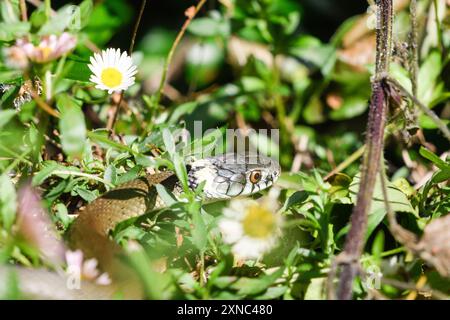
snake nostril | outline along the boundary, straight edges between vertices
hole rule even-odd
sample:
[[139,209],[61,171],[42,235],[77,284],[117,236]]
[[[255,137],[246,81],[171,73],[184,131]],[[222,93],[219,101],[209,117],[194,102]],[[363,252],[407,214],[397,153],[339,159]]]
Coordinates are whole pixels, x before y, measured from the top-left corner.
[[272,182],[274,182],[279,176],[279,172],[274,172],[272,175]]

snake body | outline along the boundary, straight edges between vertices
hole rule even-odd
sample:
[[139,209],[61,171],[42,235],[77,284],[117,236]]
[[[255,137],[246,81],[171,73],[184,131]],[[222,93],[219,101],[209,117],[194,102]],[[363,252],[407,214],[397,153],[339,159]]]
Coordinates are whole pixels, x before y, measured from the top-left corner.
[[[113,276],[114,286],[96,286],[92,284],[83,285],[83,289],[69,291],[60,285],[54,275],[44,276],[49,271],[39,270],[22,270],[21,279],[23,280],[22,291],[27,292],[34,296],[63,299],[72,298],[76,299],[105,298],[111,298],[112,293],[119,288],[129,298],[141,298],[143,293],[138,280],[128,276],[121,278],[115,275],[124,275],[123,271],[127,269],[117,257],[121,250],[119,246],[109,239],[110,232],[121,222],[131,218],[138,217],[150,212],[164,208],[166,205],[157,192],[156,185],[161,184],[177,198],[183,193],[183,189],[175,174],[169,170],[139,178],[121,185],[103,195],[87,205],[85,209],[80,211],[69,232],[69,242],[71,247],[82,249],[86,257],[95,257],[100,263],[101,267]],[[275,160],[259,155],[227,153],[223,155],[196,160],[187,167],[189,188],[194,189],[203,183],[204,200],[211,201],[229,199],[233,197],[250,195],[271,186],[280,174],[280,166]],[[59,285],[57,297],[53,295],[55,290],[50,289]],[[33,271],[35,276],[41,272],[41,276],[33,278]],[[0,269],[0,281],[3,276]]]

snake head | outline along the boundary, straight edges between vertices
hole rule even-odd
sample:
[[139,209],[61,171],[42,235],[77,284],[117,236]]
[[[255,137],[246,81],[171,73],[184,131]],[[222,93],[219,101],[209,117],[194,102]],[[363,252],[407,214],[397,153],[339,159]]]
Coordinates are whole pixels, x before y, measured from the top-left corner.
[[253,194],[270,187],[278,178],[281,172],[280,164],[274,159],[258,154],[244,154],[228,153],[226,154],[210,157],[195,161],[191,163],[188,175],[190,188],[194,189],[203,182],[205,182],[203,190],[206,200],[227,199],[238,196],[245,196]]

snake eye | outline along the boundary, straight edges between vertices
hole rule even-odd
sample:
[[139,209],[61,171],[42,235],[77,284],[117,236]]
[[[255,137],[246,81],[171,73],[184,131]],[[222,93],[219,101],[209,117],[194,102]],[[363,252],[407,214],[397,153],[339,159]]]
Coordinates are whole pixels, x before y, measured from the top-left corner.
[[250,175],[250,179],[251,183],[255,184],[259,182],[261,179],[261,171],[259,170],[254,170],[256,171],[252,171]]

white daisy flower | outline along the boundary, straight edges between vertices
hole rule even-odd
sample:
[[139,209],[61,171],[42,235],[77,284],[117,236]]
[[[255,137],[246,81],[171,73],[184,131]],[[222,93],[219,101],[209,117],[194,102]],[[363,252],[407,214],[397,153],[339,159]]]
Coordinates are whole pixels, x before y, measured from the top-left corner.
[[28,58],[26,52],[21,48],[17,46],[11,46],[11,47],[3,49],[3,53],[5,60],[5,65],[13,69],[17,69],[24,70],[28,68],[29,64]]
[[266,201],[260,202],[249,199],[235,199],[230,201],[230,205],[222,211],[225,216],[220,219],[218,225],[221,232],[224,242],[231,245],[233,254],[239,259],[257,259],[273,248],[280,233],[281,217],[276,211],[275,199],[268,197]]
[[135,83],[135,78],[134,76],[137,72],[137,68],[133,63],[132,59],[125,51],[121,54],[120,49],[110,48],[106,50],[103,50],[101,54],[96,53],[90,59],[91,64],[87,65],[93,73],[90,78],[90,81],[96,84],[96,88],[103,90],[107,90],[109,94],[120,91],[125,90]]
[[53,60],[57,59],[63,55],[67,54],[75,48],[77,41],[76,37],[64,31],[60,36],[53,35],[45,36],[41,37],[39,44],[36,46],[27,39],[18,39],[16,42],[16,47],[24,51],[27,57],[32,61],[38,63],[46,63]]
[[67,271],[68,275],[75,274],[79,275],[83,280],[93,281],[100,285],[107,285],[111,284],[111,280],[108,274],[104,273],[100,274],[100,272],[97,268],[98,263],[95,258],[85,260],[83,253],[81,250],[72,251],[68,250],[65,255],[67,264]]

